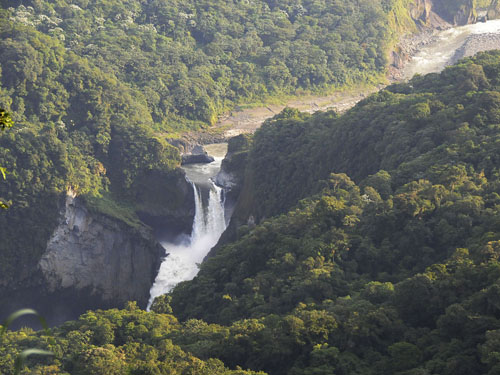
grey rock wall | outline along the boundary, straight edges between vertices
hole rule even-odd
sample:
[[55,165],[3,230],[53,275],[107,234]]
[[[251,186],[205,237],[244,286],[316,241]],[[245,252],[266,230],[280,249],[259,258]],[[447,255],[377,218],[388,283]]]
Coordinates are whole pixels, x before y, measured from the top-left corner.
[[119,306],[130,300],[138,301],[140,305],[146,305],[149,295],[149,291],[158,270],[164,251],[147,229],[133,228],[115,219],[89,211],[80,200],[70,193],[61,212],[60,222],[47,244],[47,248],[38,265],[49,293],[69,288],[83,291],[91,297],[97,297],[104,302]]

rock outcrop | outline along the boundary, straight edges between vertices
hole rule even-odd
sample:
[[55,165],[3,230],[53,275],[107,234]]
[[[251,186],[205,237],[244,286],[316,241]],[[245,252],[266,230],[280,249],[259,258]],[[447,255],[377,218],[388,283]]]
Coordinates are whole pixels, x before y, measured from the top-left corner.
[[[479,17],[476,11],[474,0],[414,0],[409,9],[410,16],[420,32],[401,37],[399,43],[389,55],[390,61],[390,65],[388,71],[388,76],[391,81],[399,81],[403,78],[403,69],[407,62],[424,46],[436,40],[436,30],[444,30],[456,26],[471,24],[489,17],[485,14]],[[496,9],[493,3],[491,9]]]
[[500,18],[500,2],[497,0],[493,0],[488,10],[487,11],[487,16],[486,14],[487,19],[495,19]]
[[195,213],[194,194],[192,186],[186,179],[185,173],[181,168],[167,173],[159,171],[150,171],[145,173],[140,184],[138,184],[135,190],[135,199],[136,211],[140,219],[154,230],[156,239],[167,239],[171,236],[174,237],[181,233],[190,233]]
[[[139,306],[145,308],[149,298],[149,291],[158,271],[165,252],[154,236],[152,230],[138,221],[132,223],[103,213],[89,206],[82,198],[77,197],[70,191],[60,205],[59,217],[42,255],[30,269],[29,277],[23,278],[21,282],[15,280],[5,287],[0,288],[0,321],[16,310],[27,307],[33,308],[46,318],[49,325],[58,325],[68,320],[74,319],[89,309],[122,308],[129,301],[137,301]],[[37,322],[21,319],[15,327],[19,328],[24,325],[38,327]]]
[[135,300],[143,307],[147,303],[150,288],[158,271],[164,251],[145,227],[132,227],[115,219],[88,210],[82,202],[72,194],[68,194],[65,205],[61,212],[60,222],[47,244],[47,250],[38,263],[47,291],[51,293],[70,288],[77,292],[83,290],[87,297],[97,297],[107,305],[123,306],[126,301]]
[[244,182],[244,176],[247,159],[251,141],[251,135],[243,134],[232,138],[228,142],[228,151],[221,165],[221,168],[215,179],[215,183],[219,186],[223,188],[226,194],[226,202],[230,204],[234,204],[239,195]]
[[183,165],[187,164],[202,163],[210,163],[214,161],[215,159],[206,152],[201,145],[195,145],[188,154],[183,154],[182,157],[182,163]]
[[449,27],[449,23],[443,19],[440,15],[436,13],[434,6],[435,0],[416,0],[414,4],[410,8],[410,15],[412,19],[416,22],[418,26],[428,27],[437,29],[438,28]]
[[474,0],[415,0],[414,4],[410,8],[410,14],[413,20],[420,26],[434,28],[442,28],[448,26],[458,26],[476,23],[477,17]]
[[215,183],[224,189],[225,197],[225,201],[226,217],[232,217],[228,226],[222,235],[218,243],[209,253],[207,257],[213,256],[220,245],[230,242],[237,238],[237,231],[240,226],[246,224],[247,219],[232,215],[237,212],[238,202],[245,199],[242,192],[245,181],[245,172],[252,141],[252,136],[248,134],[241,134],[228,140],[228,151],[222,163],[221,168],[215,179]]

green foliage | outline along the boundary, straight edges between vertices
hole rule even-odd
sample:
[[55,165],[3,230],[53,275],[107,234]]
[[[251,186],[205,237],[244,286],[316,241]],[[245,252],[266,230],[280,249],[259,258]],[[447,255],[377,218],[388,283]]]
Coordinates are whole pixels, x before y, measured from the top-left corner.
[[[326,180],[330,173],[346,173],[364,188],[370,182],[384,198],[393,192],[395,186],[402,186],[421,176],[437,184],[444,184],[455,178],[460,182],[460,175],[471,172],[465,164],[470,163],[477,173],[483,171],[487,177],[497,174],[498,155],[494,152],[496,139],[493,133],[498,120],[498,53],[480,54],[476,59],[466,60],[459,65],[445,70],[441,75],[434,74],[427,77],[416,77],[409,83],[394,85],[362,101],[357,107],[340,117],[330,111],[312,116],[290,111],[267,121],[255,135],[246,173],[247,182],[237,215],[246,216],[253,215],[259,219],[286,212],[301,199],[322,190],[321,180]],[[382,176],[387,170],[392,177]]]
[[20,373],[49,374],[153,374],[246,375],[264,374],[250,371],[236,370],[228,370],[220,360],[214,359],[201,360],[186,352],[172,342],[172,337],[181,334],[183,328],[172,315],[163,315],[141,311],[134,303],[130,303],[125,310],[114,310],[90,312],[83,315],[76,321],[66,323],[59,328],[53,329],[53,339],[50,344],[44,331],[36,332],[26,329],[15,332],[8,331],[5,336],[0,337],[0,370],[4,375],[13,374],[12,359],[27,346],[50,347],[54,356],[42,359],[28,358],[22,368]]
[[225,363],[280,374],[449,374],[494,373],[499,369],[495,347],[499,326],[499,238],[500,134],[498,125],[500,53],[491,51],[446,69],[442,74],[415,78],[407,84],[393,86],[368,98],[343,116],[327,113],[310,116],[289,109],[266,123],[255,135],[248,156],[245,181],[236,215],[253,215],[261,222],[256,226],[239,228],[240,237],[215,249],[214,254],[201,265],[200,273],[193,281],[181,283],[171,292],[169,305],[180,320],[198,319],[227,326],[229,333],[220,328],[222,337],[203,336],[203,348],[197,347],[195,338],[179,342],[195,353],[221,358]]
[[4,130],[13,126],[13,121],[11,117],[10,113],[6,112],[4,109],[0,108],[0,126],[1,130]]
[[[35,311],[31,309],[24,309],[16,311],[9,316],[5,320],[0,327],[0,341],[7,331],[9,326],[17,319],[23,316],[30,315],[35,315],[39,320],[46,334],[50,336],[50,332],[44,318]],[[42,356],[50,356],[54,354],[51,351],[33,348],[28,348],[19,353],[16,358],[13,366],[14,370],[14,374],[19,374],[21,370],[29,356],[35,355]]]
[[[13,122],[10,114],[3,109],[0,108],[0,127],[3,132],[6,129],[10,128],[13,126]],[[6,180],[7,171],[8,170],[4,167],[0,166],[0,172],[4,180],[5,178]],[[6,203],[2,200],[0,200],[0,209],[6,209],[10,206]]]
[[[17,132],[4,132],[0,137],[0,156],[3,168],[10,172],[0,189],[1,202],[14,202],[9,210],[0,216],[0,223],[3,229],[1,245],[0,281],[9,283],[26,278],[34,270],[50,236],[56,226],[63,195],[68,191],[88,198],[95,208],[135,226],[140,225],[135,212],[135,191],[146,175],[153,173],[168,175],[181,163],[178,151],[152,132],[153,122],[146,103],[139,93],[129,88],[110,73],[104,73],[84,58],[64,49],[59,41],[29,27],[17,24],[2,13],[0,27],[2,49],[0,103],[14,109]],[[126,213],[117,207],[128,207]]]
[[377,81],[386,68],[386,54],[389,42],[388,18],[401,1],[352,1],[327,3],[315,0],[274,2],[261,0],[251,3],[197,0],[167,2],[153,1],[146,3],[128,0],[109,0],[99,3],[83,1],[76,2],[62,1],[55,4],[47,1],[32,1],[10,9],[12,21],[35,29],[56,40],[77,55],[89,59],[98,67],[129,85],[144,98],[155,122],[167,128],[178,126],[179,119],[213,124],[222,111],[240,101],[249,101],[282,93],[292,93],[298,88],[313,90]]

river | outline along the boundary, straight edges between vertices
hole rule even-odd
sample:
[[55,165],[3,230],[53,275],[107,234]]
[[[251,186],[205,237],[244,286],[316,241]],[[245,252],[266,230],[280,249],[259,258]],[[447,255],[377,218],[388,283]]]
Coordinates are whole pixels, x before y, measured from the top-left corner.
[[[449,65],[455,63],[454,58],[455,52],[463,46],[468,40],[474,43],[473,37],[478,37],[485,34],[500,34],[500,20],[492,20],[485,23],[479,23],[453,28],[439,32],[433,37],[433,41],[420,49],[404,69],[403,77],[406,81],[416,74],[425,74],[439,72]],[[489,49],[500,48],[500,45],[490,44],[492,45],[485,46],[484,50]]]
[[[169,292],[180,282],[193,279],[198,272],[198,265],[217,242],[225,229],[229,218],[225,217],[223,191],[212,182],[219,170],[227,149],[227,144],[205,145],[206,151],[215,158],[214,162],[207,164],[194,164],[183,166],[188,180],[193,185],[195,205],[195,215],[191,236],[181,236],[173,241],[161,243],[165,249],[166,255],[150,293],[149,308],[155,297]],[[475,43],[473,37],[488,34],[500,34],[500,19],[486,22],[454,28],[439,32],[432,37],[432,41],[421,48],[406,66],[403,73],[406,80],[417,74],[424,74],[439,72],[452,63],[456,51],[467,42]],[[226,137],[255,131],[265,119],[272,117],[286,107],[277,105],[232,112],[219,126],[227,126]],[[291,101],[287,105],[304,111],[311,112],[333,108],[343,111],[348,109],[377,89],[346,94],[339,93],[328,96],[300,98]],[[492,49],[489,43],[486,49]]]

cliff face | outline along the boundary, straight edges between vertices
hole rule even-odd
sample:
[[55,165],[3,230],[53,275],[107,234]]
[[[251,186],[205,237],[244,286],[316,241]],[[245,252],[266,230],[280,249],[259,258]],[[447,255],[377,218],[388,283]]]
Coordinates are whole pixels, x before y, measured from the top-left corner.
[[490,19],[495,19],[500,18],[500,2],[497,0],[493,0],[487,12],[487,18]]
[[146,229],[132,228],[125,224],[101,214],[90,213],[80,200],[69,194],[66,199],[66,203],[61,212],[60,222],[47,244],[47,248],[38,265],[48,292],[52,293],[62,289],[71,288],[77,291],[85,290],[86,295],[98,297],[105,303],[119,306],[130,300],[138,301],[140,305],[145,305],[149,296],[149,290],[159,267],[163,250]]
[[226,195],[226,204],[229,200],[229,204],[234,204],[239,195],[242,186],[244,182],[244,175],[249,151],[251,143],[251,136],[247,134],[242,134],[232,138],[228,142],[228,151],[221,165],[221,169],[216,178],[216,184],[224,188]]
[[143,222],[154,229],[156,238],[167,238],[170,236],[175,236],[181,233],[190,233],[195,213],[194,194],[191,184],[187,182],[184,171],[179,169],[173,172],[165,173],[156,171],[152,171],[145,173],[141,181],[135,188],[135,200],[136,210],[139,217]]
[[[57,325],[77,317],[89,309],[121,308],[129,301],[137,301],[140,307],[145,308],[149,297],[149,291],[156,275],[165,252],[149,228],[139,223],[132,225],[87,207],[83,200],[69,193],[61,206],[58,221],[48,241],[44,252],[34,265],[29,265],[29,276],[14,280],[0,288],[0,321],[16,310],[27,307],[33,308],[46,318],[49,325]],[[24,325],[38,327],[36,322],[29,320],[22,320],[16,323],[18,328]]]
[[448,26],[457,26],[469,24],[476,22],[477,17],[474,0],[416,0],[410,7],[410,14],[412,18],[418,25],[426,27],[437,28]]

